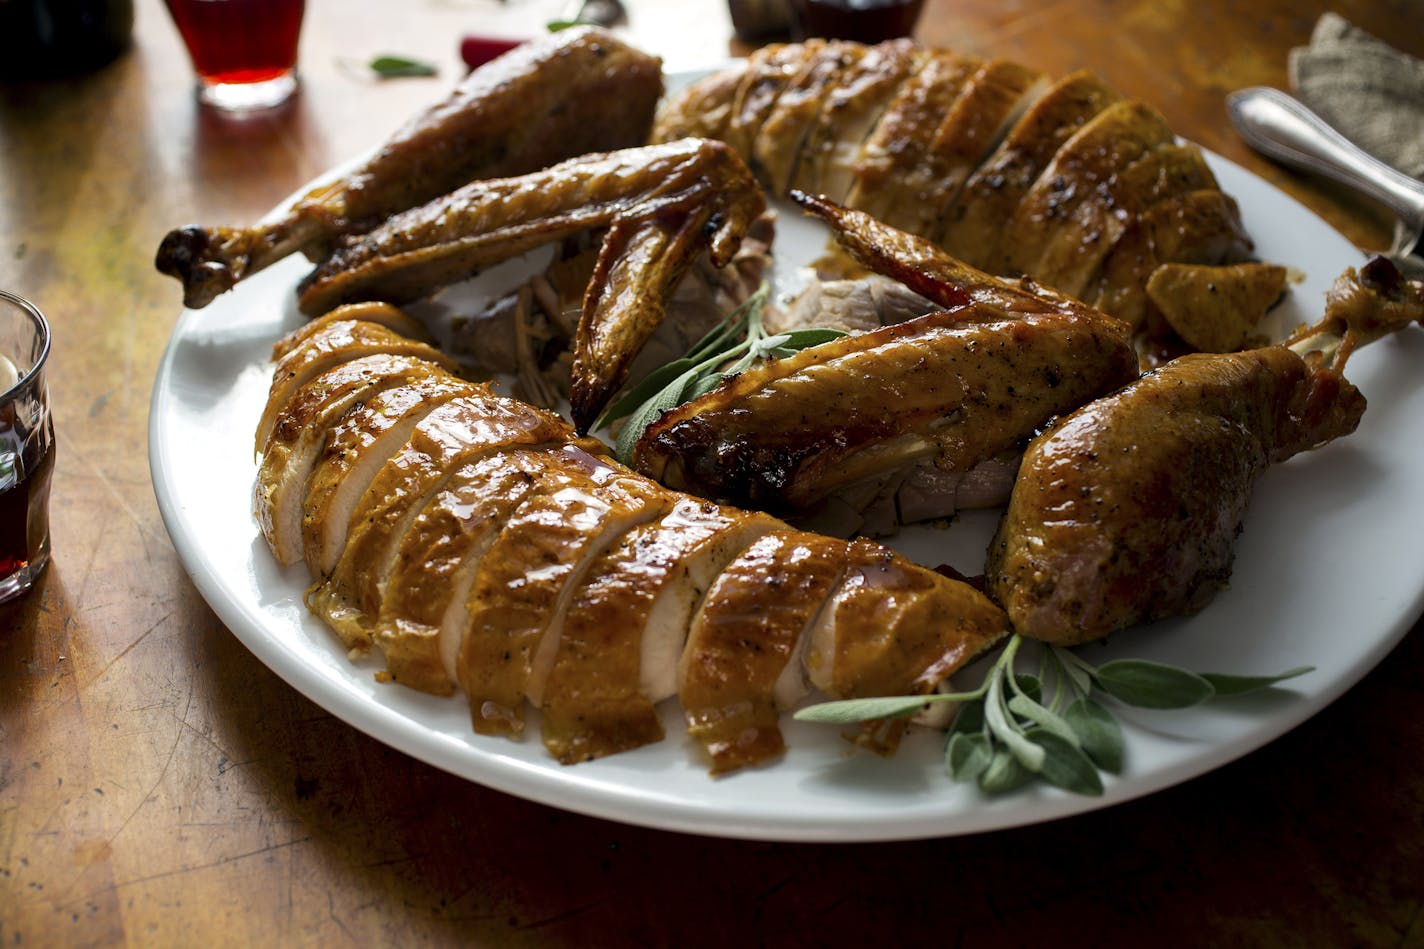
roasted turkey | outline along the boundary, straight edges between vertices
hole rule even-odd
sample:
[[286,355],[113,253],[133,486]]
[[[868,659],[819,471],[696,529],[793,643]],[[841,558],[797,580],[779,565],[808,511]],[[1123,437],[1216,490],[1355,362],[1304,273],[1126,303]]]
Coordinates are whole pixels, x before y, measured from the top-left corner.
[[347,240],[298,285],[301,308],[314,316],[343,303],[366,300],[411,301],[530,250],[598,228],[603,235],[576,329],[570,398],[573,421],[585,432],[608,400],[626,380],[634,358],[660,324],[676,286],[701,250],[719,267],[731,261],[742,239],[766,209],[764,196],[737,155],[722,142],[686,139],[664,144],[583,156],[528,175],[474,182],[444,197],[393,217],[370,232]]
[[475,180],[525,174],[574,156],[643,144],[663,89],[660,60],[629,47],[605,30],[580,26],[519,47],[475,70],[444,100],[404,125],[377,151],[339,179],[320,185],[272,221],[248,228],[186,226],[168,233],[157,250],[156,268],[183,281],[185,305],[200,308],[241,279],[296,251],[322,257],[340,235],[367,231],[394,214],[425,203]]
[[[392,308],[365,303],[333,314],[280,342],[253,508],[279,560],[303,559],[313,578],[306,602],[353,651],[374,647],[385,657],[385,677],[436,694],[464,692],[478,733],[518,735],[529,703],[543,710],[544,743],[560,761],[574,762],[625,750],[663,737],[655,705],[681,695],[691,733],[718,772],[769,760],[783,749],[777,714],[813,689],[834,697],[927,693],[1006,632],[1005,615],[980,593],[868,541],[841,541],[795,530],[779,520],[673,492],[611,460],[559,417],[451,375],[439,359],[414,355]],[[903,722],[861,736],[881,750],[893,748]],[[363,311],[384,321],[358,326]]]
[[988,590],[1005,608],[1017,632],[1064,646],[1091,640],[1144,621],[1197,612],[1226,584],[1254,483],[1267,466],[1355,431],[1365,409],[1365,397],[1340,374],[1350,353],[1360,345],[1424,319],[1424,283],[1405,281],[1390,262],[1378,257],[1359,272],[1347,271],[1328,295],[1325,320],[1278,345],[1232,354],[1186,354],[1142,376],[1139,380],[1060,419],[1031,442],[988,555]]
[[1137,376],[1137,359],[1128,325],[1031,283],[1000,280],[960,263],[926,241],[820,199],[800,195],[806,206],[827,219],[849,251],[862,263],[891,277],[936,308],[898,323],[850,335],[756,367],[659,417],[640,437],[633,452],[633,466],[670,486],[790,515],[833,533],[887,533],[900,523],[951,516],[959,507],[996,506],[1006,502],[1019,455],[1031,437],[1051,420],[1123,385]]
[[[724,140],[740,153],[768,191],[784,197],[794,190],[820,195],[927,239],[973,266],[998,274],[1027,276],[1142,328],[1155,313],[1145,285],[1161,263],[1220,265],[1242,261],[1252,250],[1233,199],[1223,193],[1196,146],[1176,140],[1160,115],[1144,102],[1127,99],[1084,71],[1051,82],[1036,71],[1004,60],[985,60],[898,41],[868,47],[850,42],[814,40],[759,48],[745,60],[672,94],[660,109],[651,140],[666,141],[689,135]],[[1160,320],[1148,328],[1162,333]]]

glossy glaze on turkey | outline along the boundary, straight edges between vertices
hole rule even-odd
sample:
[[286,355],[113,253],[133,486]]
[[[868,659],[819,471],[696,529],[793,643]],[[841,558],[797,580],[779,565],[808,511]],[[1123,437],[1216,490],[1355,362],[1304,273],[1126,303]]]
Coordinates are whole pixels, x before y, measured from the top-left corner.
[[663,89],[660,60],[630,47],[602,29],[580,26],[519,47],[473,71],[447,98],[411,120],[354,170],[316,188],[272,220],[248,228],[187,226],[168,233],[156,253],[156,267],[183,282],[185,306],[200,308],[247,276],[295,252],[322,257],[340,235],[367,231],[392,215],[427,202],[475,180],[524,174],[581,154],[642,144]]
[[988,553],[988,590],[1006,609],[1018,633],[1067,645],[1096,639],[1140,622],[1197,612],[1226,584],[1254,483],[1267,466],[1355,431],[1366,408],[1365,397],[1339,374],[1354,348],[1424,320],[1424,283],[1404,280],[1389,261],[1378,257],[1360,271],[1347,270],[1327,297],[1325,319],[1278,345],[1237,353],[1192,353],[1173,360],[1113,394],[1060,419],[1032,442],[1024,458],[1009,504]]
[[[325,367],[293,388],[282,372],[274,380],[271,430],[263,444],[281,463],[263,464],[255,490],[255,511],[275,551],[299,551],[313,579],[306,601],[351,650],[377,649],[386,659],[385,677],[437,694],[464,692],[477,733],[519,735],[528,705],[542,709],[544,742],[558,759],[569,763],[622,751],[663,737],[656,705],[681,695],[692,734],[717,772],[763,762],[782,752],[778,713],[813,690],[835,697],[926,693],[1006,632],[1005,616],[984,595],[868,541],[847,542],[797,531],[774,518],[678,494],[624,468],[554,415],[457,378],[432,360],[415,372],[400,337],[331,318],[277,347],[287,363],[321,351]],[[372,350],[378,336],[393,350],[388,356]]]
[[[666,413],[651,424],[635,446],[632,465],[673,487],[798,516],[835,533],[887,533],[900,523],[951,516],[961,506],[996,506],[1006,501],[1018,456],[1031,437],[1052,419],[1136,378],[1137,357],[1126,324],[1031,284],[1002,281],[956,261],[925,240],[818,199],[801,196],[808,206],[828,219],[848,250],[866,265],[893,278],[938,308],[900,323],[850,335],[750,369],[708,393]],[[999,490],[984,490],[992,473]]]
[[1090,73],[1080,72],[1052,81],[1030,68],[999,59],[985,60],[899,41],[868,47],[849,42],[812,40],[755,49],[748,59],[674,93],[660,108],[652,141],[666,141],[687,135],[724,140],[741,153],[764,186],[779,196],[797,189],[867,213],[888,225],[922,236],[973,266],[997,274],[1026,275],[1142,328],[1154,312],[1144,288],[1159,264],[1225,265],[1248,257],[1251,248],[1234,201],[1222,192],[1196,146],[1177,141],[1158,112],[1147,104],[1125,98]]

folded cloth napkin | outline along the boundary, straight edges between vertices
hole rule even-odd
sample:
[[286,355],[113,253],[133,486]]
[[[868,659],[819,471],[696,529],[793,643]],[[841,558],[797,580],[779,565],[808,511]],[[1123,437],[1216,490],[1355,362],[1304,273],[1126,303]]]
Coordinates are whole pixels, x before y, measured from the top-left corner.
[[1317,21],[1309,46],[1292,49],[1288,61],[1290,80],[1297,96],[1349,139],[1369,153],[1413,177],[1424,178],[1424,62],[1403,53],[1333,13],[1326,13]]

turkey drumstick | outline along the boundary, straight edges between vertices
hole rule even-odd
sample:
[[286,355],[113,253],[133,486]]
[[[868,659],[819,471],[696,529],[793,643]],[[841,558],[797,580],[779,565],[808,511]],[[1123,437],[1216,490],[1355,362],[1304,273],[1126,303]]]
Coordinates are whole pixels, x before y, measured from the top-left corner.
[[1359,272],[1347,271],[1328,295],[1326,319],[1279,345],[1238,353],[1185,355],[1058,421],[1030,444],[989,554],[988,590],[1005,608],[1017,632],[1063,646],[1089,641],[1144,621],[1199,611],[1230,577],[1234,547],[1255,480],[1270,465],[1354,431],[1364,411],[1365,397],[1340,375],[1346,357],[1358,345],[1424,319],[1424,284],[1404,281],[1390,262],[1378,257]]

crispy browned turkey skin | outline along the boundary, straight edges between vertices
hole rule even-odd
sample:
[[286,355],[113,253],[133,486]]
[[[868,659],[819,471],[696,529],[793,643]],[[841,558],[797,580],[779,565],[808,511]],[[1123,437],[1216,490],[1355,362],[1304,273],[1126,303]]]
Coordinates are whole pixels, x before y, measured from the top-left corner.
[[869,47],[849,42],[813,40],[758,49],[744,61],[680,90],[661,106],[651,139],[656,142],[688,135],[721,139],[741,153],[764,186],[777,196],[800,190],[870,214],[893,227],[919,235],[973,265],[996,274],[1027,276],[1152,332],[1162,331],[1145,284],[1161,264],[1223,265],[1244,259],[1252,250],[1234,201],[1222,192],[1196,145],[1177,141],[1161,116],[1144,102],[1126,99],[1090,73],[1078,72],[1051,82],[1033,69],[1002,60],[985,60],[899,41]]
[[[1064,297],[994,278],[948,257],[929,242],[820,200],[802,196],[811,208],[829,219],[852,254],[946,309],[806,349],[796,355],[757,366],[707,394],[664,414],[647,429],[635,448],[633,465],[671,486],[743,504],[808,515],[824,528],[881,532],[899,522],[949,516],[968,499],[959,493],[971,470],[996,461],[1005,474],[1001,495],[976,497],[975,506],[1005,501],[1016,455],[1046,422],[1136,378],[1137,359],[1127,325]],[[889,517],[875,510],[893,506]]]
[[1237,353],[1183,355],[1111,395],[1062,418],[1032,442],[1024,457],[1011,499],[988,553],[988,587],[1021,634],[1064,645],[1092,640],[1148,620],[1197,612],[1226,584],[1253,484],[1267,466],[1355,431],[1367,404],[1363,395],[1339,374],[1353,349],[1424,319],[1424,284],[1405,280],[1387,259],[1375,258],[1359,271],[1346,270],[1327,296],[1325,318],[1280,345]]
[[[682,695],[691,733],[718,772],[766,762],[782,752],[778,715],[815,688],[832,697],[927,693],[1006,632],[1007,618],[985,595],[867,541],[846,542],[796,531],[774,518],[676,493],[612,461],[553,415],[459,379],[436,363],[403,353],[373,353],[358,341],[391,332],[332,319],[304,329],[279,345],[284,363],[307,363],[307,353],[322,353],[322,370],[299,384],[274,386],[268,447],[276,456],[260,470],[254,506],[273,549],[304,558],[313,578],[306,603],[352,649],[381,651],[387,678],[435,694],[465,693],[476,732],[519,735],[529,704],[544,710],[543,739],[552,754],[567,764],[622,751],[662,738],[656,704]],[[893,749],[903,723],[861,737],[878,750]]]
[[582,156],[533,174],[472,183],[431,203],[397,215],[373,231],[347,241],[298,285],[299,301],[304,311],[315,315],[343,303],[362,300],[410,301],[534,248],[592,229],[604,229],[600,251],[587,289],[575,339],[570,398],[574,423],[584,432],[627,376],[632,360],[663,319],[667,303],[683,274],[703,248],[718,267],[730,261],[742,238],[765,209],[765,199],[740,158],[722,142],[686,139],[660,145]]
[[1018,633],[1064,645],[1092,640],[1143,621],[1197,612],[1225,585],[1253,485],[1266,466],[1354,431],[1365,408],[1365,398],[1331,369],[1310,369],[1299,356],[1281,347],[1231,354],[1189,354],[1163,366],[1111,396],[1092,403],[1059,421],[1030,445],[988,559],[989,590],[1005,607]]
[[348,174],[314,190],[275,221],[249,228],[185,226],[168,234],[157,251],[156,268],[183,281],[186,306],[200,308],[241,279],[294,252],[324,254],[338,235],[367,230],[391,215],[426,202],[477,179],[523,174],[577,155],[631,146],[644,142],[663,86],[660,60],[631,48],[606,31],[587,27],[561,31],[542,41],[523,45],[475,70],[444,100],[403,126],[373,155]]

